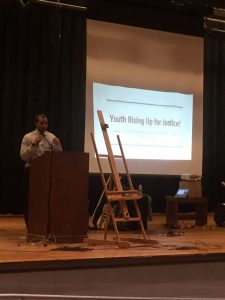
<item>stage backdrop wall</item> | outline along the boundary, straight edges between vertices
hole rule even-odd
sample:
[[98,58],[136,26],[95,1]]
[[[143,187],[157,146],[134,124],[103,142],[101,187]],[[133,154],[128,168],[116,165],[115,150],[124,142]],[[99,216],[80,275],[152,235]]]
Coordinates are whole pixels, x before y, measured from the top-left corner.
[[49,118],[49,129],[59,137],[65,150],[83,151],[84,141],[85,90],[86,58],[86,20],[84,15],[73,10],[66,10],[41,6],[27,6],[23,8],[16,6],[16,0],[14,5],[6,5],[0,4],[0,97],[0,123],[0,137],[1,143],[0,152],[0,167],[2,178],[0,182],[0,213],[23,213],[23,195],[22,190],[23,184],[22,177],[24,165],[19,156],[20,145],[23,135],[34,128],[34,115],[40,112],[46,113]]
[[206,27],[204,53],[204,109],[203,148],[203,181],[205,193],[211,198],[211,200],[215,207],[218,202],[225,202],[225,188],[222,184],[225,180],[225,25],[224,21],[219,18],[215,23],[209,17],[209,22],[206,18]]
[[[0,153],[0,167],[2,178],[0,185],[0,213],[23,213],[22,178],[24,165],[19,156],[20,143],[25,132],[33,129],[33,118],[36,113],[43,112],[49,115],[49,127],[62,141],[64,149],[71,150],[83,151],[84,139],[85,89],[86,57],[86,17],[74,11],[45,7],[29,7],[22,8],[11,5],[3,5],[1,1],[0,6],[0,99],[0,138],[1,142]],[[225,151],[224,138],[224,106],[225,66],[224,35],[220,37],[206,37],[205,41],[204,82],[204,110],[203,123],[204,127],[203,148],[203,176],[205,193],[210,196],[213,201],[224,201],[225,197],[221,182],[225,177],[224,155]],[[153,206],[157,205],[154,210],[163,211],[163,194],[172,193],[177,189],[178,178],[166,178],[166,186],[162,176],[145,177],[135,180],[136,183],[142,182],[146,191],[153,196]],[[95,185],[98,175],[93,175],[90,182],[90,198],[97,198],[101,191],[101,184]],[[161,201],[156,202],[160,192]]]

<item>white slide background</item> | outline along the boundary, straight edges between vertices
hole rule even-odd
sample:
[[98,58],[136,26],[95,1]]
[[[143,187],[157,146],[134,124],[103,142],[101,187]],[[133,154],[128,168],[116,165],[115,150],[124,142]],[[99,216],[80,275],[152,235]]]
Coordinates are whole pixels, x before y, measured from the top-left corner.
[[122,143],[126,159],[151,159],[184,160],[191,160],[192,148],[192,115],[193,95],[187,95],[179,93],[153,91],[122,87],[112,86],[97,83],[93,83],[94,112],[94,133],[99,152],[103,154],[107,154],[103,136],[97,114],[97,110],[101,110],[103,114],[105,121],[109,127],[108,132],[114,154],[120,154],[117,139],[117,135],[119,135]]

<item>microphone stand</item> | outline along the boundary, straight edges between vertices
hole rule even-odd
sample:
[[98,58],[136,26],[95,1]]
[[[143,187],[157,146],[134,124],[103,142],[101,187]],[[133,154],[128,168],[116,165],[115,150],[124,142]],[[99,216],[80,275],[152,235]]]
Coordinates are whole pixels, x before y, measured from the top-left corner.
[[53,147],[52,143],[50,143],[48,139],[47,139],[45,134],[42,134],[44,138],[48,144],[49,146],[50,158],[50,163],[49,180],[49,185],[48,208],[48,212],[47,229],[47,238],[46,236],[47,242],[51,241],[51,239],[52,237],[55,242],[55,235],[50,232],[51,230],[50,226],[51,222],[50,223],[51,213],[51,201],[52,183],[52,157]]

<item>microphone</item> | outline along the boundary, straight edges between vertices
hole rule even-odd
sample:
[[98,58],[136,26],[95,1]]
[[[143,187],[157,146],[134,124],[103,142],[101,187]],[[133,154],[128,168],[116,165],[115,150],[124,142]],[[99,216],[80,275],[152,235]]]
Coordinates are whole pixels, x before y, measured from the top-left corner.
[[53,150],[53,146],[52,143],[49,143],[51,142],[47,139],[45,134],[43,133],[42,135],[47,142],[49,146],[51,152]]

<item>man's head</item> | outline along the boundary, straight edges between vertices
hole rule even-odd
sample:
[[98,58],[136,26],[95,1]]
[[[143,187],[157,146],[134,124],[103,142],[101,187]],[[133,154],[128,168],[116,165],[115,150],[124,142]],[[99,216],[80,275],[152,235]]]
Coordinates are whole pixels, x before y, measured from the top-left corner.
[[45,134],[43,133],[47,130],[48,126],[48,119],[46,115],[41,113],[41,114],[36,115],[35,118],[35,125],[38,130],[41,134]]

